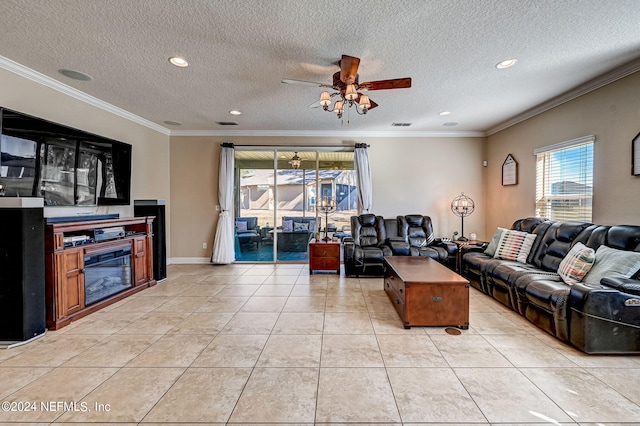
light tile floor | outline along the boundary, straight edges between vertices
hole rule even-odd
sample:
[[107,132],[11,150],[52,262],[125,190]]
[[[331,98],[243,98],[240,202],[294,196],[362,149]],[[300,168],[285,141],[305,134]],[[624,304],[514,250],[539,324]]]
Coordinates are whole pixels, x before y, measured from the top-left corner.
[[259,265],[237,264],[225,266],[199,265],[170,265],[169,278],[156,286],[106,308],[25,346],[0,351],[0,401],[10,402],[0,412],[0,424],[118,423],[127,424],[344,424],[549,425],[640,425],[640,356],[589,356],[565,345],[490,298],[471,288],[470,329],[457,336],[447,334],[444,328],[404,328],[382,288],[382,279],[356,279],[324,274],[309,275],[307,265]]

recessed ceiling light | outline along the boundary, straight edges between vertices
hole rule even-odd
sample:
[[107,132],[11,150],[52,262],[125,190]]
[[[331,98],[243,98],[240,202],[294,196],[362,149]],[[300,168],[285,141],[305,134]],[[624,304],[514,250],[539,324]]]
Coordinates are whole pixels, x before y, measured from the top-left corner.
[[175,126],[179,126],[183,124],[180,122],[169,120],[165,120],[164,123],[168,125]]
[[237,110],[231,110],[230,109],[229,114],[233,115],[238,116],[242,114],[242,112]]
[[447,122],[442,124],[444,125],[442,126],[455,126],[459,124],[456,122]]
[[67,69],[61,69],[57,71],[67,77],[75,80],[86,81],[90,81],[94,79],[89,75],[88,74],[73,70]]
[[517,59],[510,59],[499,62],[500,63],[496,64],[496,68],[500,69],[504,69],[509,68],[513,66],[517,63]]
[[451,112],[449,111],[443,111],[438,114],[441,116],[447,116],[451,114]]
[[188,67],[189,64],[186,59],[176,56],[177,57],[173,57],[169,58],[169,62],[174,65],[178,67]]

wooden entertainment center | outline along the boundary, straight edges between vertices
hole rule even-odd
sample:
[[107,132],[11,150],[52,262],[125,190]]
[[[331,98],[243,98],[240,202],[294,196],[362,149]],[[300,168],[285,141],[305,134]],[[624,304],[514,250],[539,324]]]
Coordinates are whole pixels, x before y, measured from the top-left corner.
[[154,216],[143,217],[52,223],[46,224],[45,237],[45,274],[46,322],[47,328],[55,330],[65,326],[78,319],[156,284],[153,274],[152,225]]

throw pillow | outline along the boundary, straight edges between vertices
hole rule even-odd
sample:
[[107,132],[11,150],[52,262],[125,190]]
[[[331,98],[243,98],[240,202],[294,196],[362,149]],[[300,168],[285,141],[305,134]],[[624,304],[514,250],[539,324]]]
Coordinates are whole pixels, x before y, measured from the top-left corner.
[[283,220],[283,232],[292,232],[293,230],[293,220]]
[[316,220],[313,220],[313,219],[309,221],[309,225],[308,228],[313,234],[316,230]]
[[246,231],[248,230],[246,221],[236,221],[236,230],[239,231]]
[[574,245],[561,262],[557,272],[566,284],[571,285],[582,281],[586,274],[588,273],[595,261],[595,251],[592,249],[579,242]]
[[297,222],[295,223],[294,224],[294,231],[308,231],[309,229],[309,223],[305,223]]
[[595,262],[590,270],[583,279],[583,282],[594,284],[600,284],[600,280],[605,277],[610,278],[631,278],[640,268],[640,252],[627,251],[614,249],[602,244],[597,250],[595,254]]
[[509,230],[505,230],[502,234],[498,243],[494,258],[516,261],[521,263],[525,263],[535,240],[536,236],[525,232]]
[[486,254],[493,257],[495,254],[500,238],[501,237],[503,232],[507,230],[507,229],[499,227],[498,227],[492,239],[486,248],[484,252]]

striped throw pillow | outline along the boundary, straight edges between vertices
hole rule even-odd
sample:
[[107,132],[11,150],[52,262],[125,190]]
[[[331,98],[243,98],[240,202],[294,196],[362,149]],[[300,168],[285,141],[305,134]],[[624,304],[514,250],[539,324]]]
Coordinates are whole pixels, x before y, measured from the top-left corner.
[[528,256],[535,241],[536,235],[530,234],[525,232],[509,230],[505,230],[502,234],[498,243],[494,257],[500,259],[515,261],[526,264]]
[[572,285],[581,281],[594,264],[595,260],[595,251],[592,249],[579,242],[574,245],[561,262],[557,272],[566,284]]

